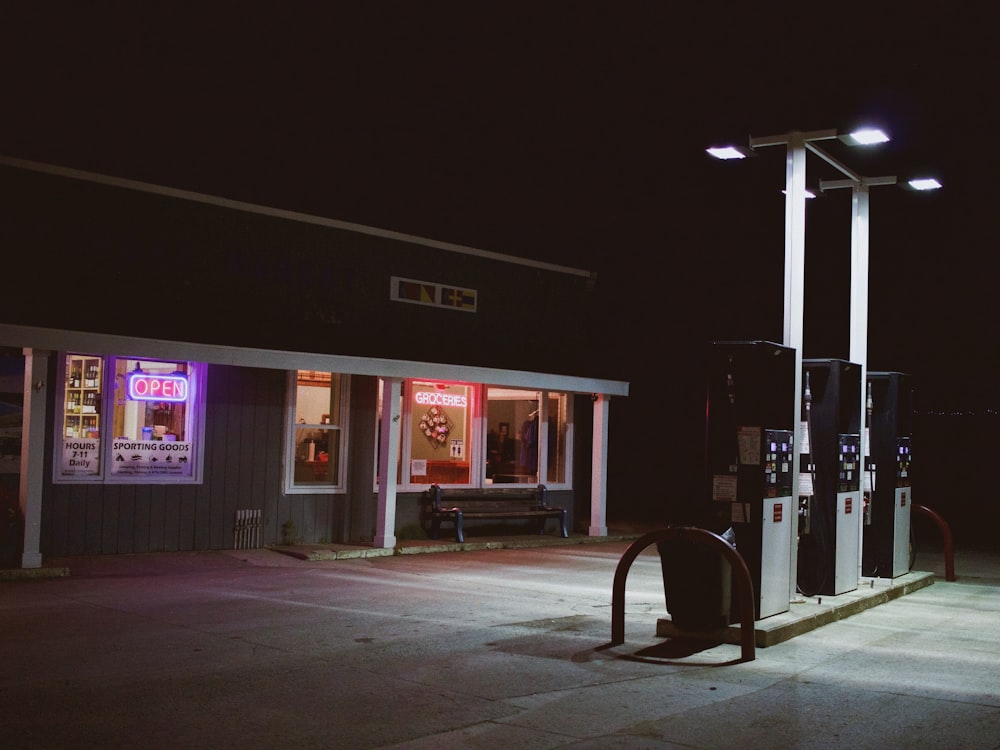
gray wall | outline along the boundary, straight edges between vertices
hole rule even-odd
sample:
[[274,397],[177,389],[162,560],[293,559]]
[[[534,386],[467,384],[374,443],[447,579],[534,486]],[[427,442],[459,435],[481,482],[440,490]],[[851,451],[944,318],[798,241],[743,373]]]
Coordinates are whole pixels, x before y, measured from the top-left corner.
[[52,484],[50,464],[46,466],[41,543],[43,555],[54,556],[232,548],[236,509],[262,509],[264,543],[280,542],[282,524],[291,519],[298,535],[303,541],[330,540],[343,527],[344,499],[342,495],[283,495],[281,488],[286,376],[284,371],[216,366],[209,367],[205,433],[204,483],[197,485]]
[[[0,165],[0,190],[6,201],[0,215],[0,246],[17,258],[18,279],[0,294],[0,320],[4,323],[222,345],[475,365],[607,378],[615,359],[592,357],[591,327],[597,323],[594,279],[433,246],[426,243],[177,198]],[[476,313],[391,301],[390,278],[402,277],[478,291]]]

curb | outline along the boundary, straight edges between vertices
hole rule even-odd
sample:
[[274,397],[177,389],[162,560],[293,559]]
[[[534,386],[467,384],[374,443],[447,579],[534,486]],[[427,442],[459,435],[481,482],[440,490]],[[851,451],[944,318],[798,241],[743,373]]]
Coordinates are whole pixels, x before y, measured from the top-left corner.
[[269,545],[265,549],[308,561],[327,561],[453,552],[507,549],[520,549],[627,541],[637,539],[640,534],[623,534],[599,537],[573,536],[568,538],[552,537],[501,540],[467,541],[462,543],[427,540],[410,541],[399,543],[393,548],[348,547],[341,545],[303,545],[299,546]]

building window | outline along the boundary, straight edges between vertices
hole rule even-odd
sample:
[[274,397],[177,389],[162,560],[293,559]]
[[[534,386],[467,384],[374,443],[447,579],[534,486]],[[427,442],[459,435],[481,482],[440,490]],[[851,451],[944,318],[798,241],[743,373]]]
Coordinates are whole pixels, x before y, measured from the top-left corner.
[[467,485],[471,482],[471,462],[475,454],[473,442],[473,418],[475,406],[475,386],[463,384],[411,381],[403,393],[409,403],[409,453],[406,476],[402,477],[404,483],[421,485],[433,483]]
[[[554,489],[571,488],[572,402],[571,394],[469,384],[422,381],[405,381],[402,387],[399,488],[418,489],[431,483],[476,487],[499,484],[536,484],[541,482]],[[382,389],[380,383],[377,433],[381,429]],[[378,445],[376,440],[376,484],[377,488]]]
[[200,447],[204,408],[201,396],[205,369],[197,363],[100,356],[70,353],[66,355],[61,374],[62,413],[54,464],[54,482],[104,481],[134,483],[200,482],[202,461]]
[[485,476],[488,483],[498,484],[515,483],[538,483],[539,393],[535,391],[489,387],[487,391],[485,416],[487,453],[486,457]]
[[60,449],[56,451],[57,478],[100,478],[102,474],[101,437],[101,415],[103,403],[103,359],[95,356],[70,354],[66,356],[62,393],[62,423]]
[[347,376],[341,374],[306,370],[289,373],[288,439],[286,443],[286,493],[332,492],[343,489],[341,468],[344,462],[346,423]]
[[546,469],[545,482],[550,488],[562,485],[569,486],[571,482],[572,431],[573,423],[571,411],[573,401],[569,394],[548,392],[546,397],[547,408],[545,416],[547,427],[545,446]]
[[570,453],[572,422],[570,410],[571,399],[568,394],[507,388],[488,387],[484,415],[486,431],[485,483],[500,484],[544,483],[550,487],[570,484]]

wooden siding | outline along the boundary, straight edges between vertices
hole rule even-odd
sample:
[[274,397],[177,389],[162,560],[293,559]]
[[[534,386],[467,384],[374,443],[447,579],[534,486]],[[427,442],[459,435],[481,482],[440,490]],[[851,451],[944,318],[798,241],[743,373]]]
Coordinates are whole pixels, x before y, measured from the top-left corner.
[[[449,331],[434,339],[434,358],[439,362],[570,375],[620,370],[617,360],[592,356],[593,331],[602,327],[594,278],[510,262],[500,256],[454,252],[434,243],[358,231],[17,168],[0,164],[0,187],[6,199],[0,217],[0,235],[19,264],[18,282],[0,294],[0,320],[8,324],[206,344],[401,360],[425,360],[428,331]],[[164,259],[169,259],[175,295],[185,303],[172,306],[169,315],[122,315],[120,269],[138,278],[162,273]],[[457,312],[446,307],[408,304],[390,299],[390,281],[394,276],[477,290],[477,313]],[[87,305],[36,304],[38,300],[74,299],[81,288],[87,289]],[[226,289],[226,299],[253,301],[247,304],[219,304],[219,289]],[[531,331],[530,336],[508,334],[515,331]]]
[[343,525],[343,495],[283,495],[282,469],[286,375],[285,371],[214,366],[209,368],[205,428],[203,484],[193,485],[92,484],[52,484],[50,466],[46,468],[42,525],[41,551],[47,556],[231,549],[236,509],[262,509],[262,543],[280,543],[283,524],[290,519],[294,524],[300,542],[335,541]]

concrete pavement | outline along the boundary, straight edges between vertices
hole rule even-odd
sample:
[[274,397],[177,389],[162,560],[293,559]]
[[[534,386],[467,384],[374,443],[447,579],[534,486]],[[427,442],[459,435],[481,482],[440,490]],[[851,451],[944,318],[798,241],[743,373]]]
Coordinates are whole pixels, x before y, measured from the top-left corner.
[[652,551],[639,557],[628,576],[625,645],[609,648],[612,575],[629,540],[323,560],[305,559],[271,550],[109,556],[48,561],[69,571],[66,577],[0,581],[0,748],[490,748],[516,746],[523,748],[1000,748],[1000,553],[955,551],[956,582],[946,582],[942,554],[919,552],[915,569],[933,574],[932,584],[758,651],[754,661],[741,663],[739,645],[655,635],[665,609],[659,558]]

